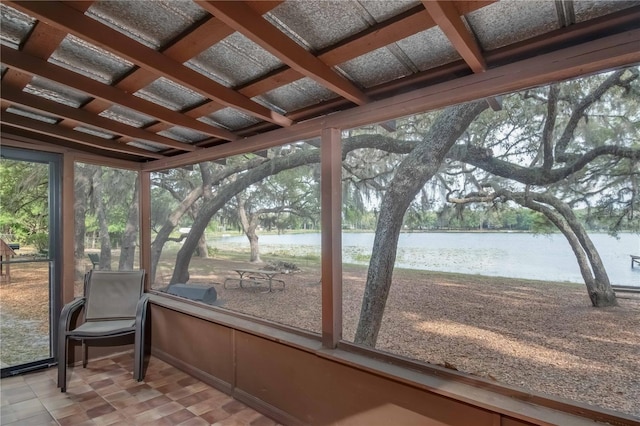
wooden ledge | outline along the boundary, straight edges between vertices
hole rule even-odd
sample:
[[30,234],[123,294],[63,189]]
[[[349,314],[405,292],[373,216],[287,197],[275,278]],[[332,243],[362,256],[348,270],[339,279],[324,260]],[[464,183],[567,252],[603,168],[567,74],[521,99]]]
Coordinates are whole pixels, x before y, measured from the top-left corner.
[[362,347],[342,341],[337,349],[322,348],[320,335],[292,329],[285,326],[215,307],[209,307],[175,298],[155,291],[149,299],[152,304],[291,347],[340,364],[433,393],[496,413],[536,424],[559,424],[568,426],[606,423],[620,425],[640,425],[636,418],[612,411],[559,398],[555,398],[500,384],[441,367]]

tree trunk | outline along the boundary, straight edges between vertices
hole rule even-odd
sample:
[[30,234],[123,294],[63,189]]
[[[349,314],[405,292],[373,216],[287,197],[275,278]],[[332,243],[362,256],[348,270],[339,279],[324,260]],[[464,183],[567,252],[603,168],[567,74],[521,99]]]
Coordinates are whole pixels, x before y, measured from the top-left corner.
[[[214,177],[213,164],[210,162],[204,162],[199,164],[199,168],[202,176],[202,196],[205,203],[213,197],[213,193],[212,189]],[[199,238],[197,249],[197,255],[203,258],[209,258],[208,248],[206,240],[206,234],[204,231]],[[189,210],[193,212],[193,218],[197,217],[198,213],[192,206]]]
[[94,201],[99,227],[100,251],[100,270],[111,270],[111,245],[105,208],[103,200],[103,188],[102,167],[97,167],[94,175],[93,188]]
[[[528,193],[512,193],[508,191],[497,191],[521,205],[544,214],[563,234],[569,243],[575,255],[591,301],[594,307],[618,306],[617,300],[598,252],[585,230],[573,213],[570,207],[560,200],[548,194]],[[555,211],[546,206],[551,206]]]
[[139,179],[135,179],[133,198],[130,207],[127,222],[121,243],[121,252],[119,262],[119,270],[133,270],[139,225]]
[[377,339],[391,283],[397,248],[397,244],[404,216],[412,200],[437,171],[446,154],[470,124],[487,106],[486,102],[480,101],[446,109],[438,117],[423,140],[401,162],[381,202],[380,210],[359,321],[355,338],[356,343],[374,347]]
[[206,241],[206,235],[207,234],[203,233],[200,238],[198,242],[197,251],[197,255],[202,258],[207,258],[209,257],[208,253],[208,249]]
[[259,244],[258,242],[259,238],[256,232],[258,221],[258,215],[251,215],[250,219],[246,211],[246,200],[240,195],[236,196],[238,204],[238,215],[242,228],[250,243],[250,263],[260,263],[261,261],[259,253]]
[[[269,176],[274,175],[284,170],[289,170],[299,166],[320,162],[320,153],[319,149],[301,151],[282,157],[276,157],[264,162],[256,164],[248,164],[245,172],[234,181],[221,187],[211,199],[204,202],[191,228],[191,232],[187,237],[177,255],[173,274],[170,283],[185,282],[188,277],[189,264],[197,245],[197,235],[205,231],[206,227],[213,216],[231,199],[251,185],[260,181]],[[372,148],[397,153],[407,154],[415,147],[414,142],[410,140],[399,141],[395,139],[378,135],[364,135],[360,137],[355,137],[343,144],[343,156],[350,151],[362,148]]]
[[86,170],[85,166],[76,166],[76,171],[74,181],[74,195],[75,199],[74,210],[75,232],[75,275],[76,279],[81,279],[85,273],[85,260],[86,214],[88,207],[88,203],[91,186],[91,179]]
[[259,250],[258,237],[254,229],[254,231],[247,234],[250,244],[250,263],[261,263],[262,261],[260,257]]
[[299,156],[295,154],[280,158],[275,158],[248,170],[236,180],[220,188],[212,198],[203,204],[192,226],[191,231],[185,240],[182,247],[177,254],[175,267],[171,279],[171,283],[185,282],[189,275],[188,269],[191,258],[195,250],[199,236],[204,232],[213,215],[235,196],[251,185],[267,177],[278,173],[283,170],[287,170],[301,165],[319,162],[319,149],[311,151],[302,151]]
[[[197,200],[202,194],[202,187],[193,189],[172,213],[159,231],[151,245],[151,269],[150,282],[151,284],[155,283],[157,268],[164,245],[168,241],[170,236],[182,217],[187,211]],[[188,282],[188,278],[181,282]]]

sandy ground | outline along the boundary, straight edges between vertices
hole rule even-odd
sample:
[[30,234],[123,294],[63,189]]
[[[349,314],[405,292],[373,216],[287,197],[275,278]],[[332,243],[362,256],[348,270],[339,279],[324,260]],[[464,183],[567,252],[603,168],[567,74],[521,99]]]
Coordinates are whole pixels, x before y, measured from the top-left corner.
[[[376,349],[435,364],[444,365],[475,375],[544,394],[549,394],[630,414],[640,417],[640,342],[640,297],[619,299],[620,307],[600,309],[592,308],[584,286],[573,284],[552,284],[536,281],[471,276],[396,269]],[[321,329],[319,270],[317,266],[301,266],[302,272],[282,276],[287,285],[284,291],[262,292],[266,287],[238,289],[235,284],[226,289],[220,284],[214,284],[222,307],[319,333]],[[344,265],[343,270],[343,338],[353,342],[359,316],[366,275],[365,267]],[[190,283],[223,283],[226,277],[236,277],[235,268],[259,268],[244,262],[209,260],[215,266],[211,276],[192,273]]]
[[0,367],[5,367],[49,357],[49,311],[48,270],[47,263],[31,263],[19,264],[11,264],[10,273],[11,283],[4,282],[0,283]]
[[[535,392],[562,397],[640,417],[640,335],[640,298],[619,299],[620,308],[593,309],[583,286],[489,277],[478,277],[396,269],[377,345],[380,350],[435,364],[444,365],[475,375]],[[266,293],[264,286],[239,289],[235,283],[225,289],[222,284],[227,277],[236,277],[235,268],[257,269],[262,266],[237,261],[213,259],[193,259],[190,283],[215,286],[221,307],[319,333],[321,325],[319,267],[311,262],[299,262],[302,271],[281,276],[286,283],[286,290]],[[15,353],[25,349],[24,335],[47,334],[46,288],[38,282],[42,274],[12,268],[13,284],[0,284],[0,307],[2,315],[1,358],[4,366],[17,359]],[[343,286],[344,340],[353,341],[363,293],[366,271],[364,267],[344,265]],[[156,287],[168,284],[169,273],[161,268]]]

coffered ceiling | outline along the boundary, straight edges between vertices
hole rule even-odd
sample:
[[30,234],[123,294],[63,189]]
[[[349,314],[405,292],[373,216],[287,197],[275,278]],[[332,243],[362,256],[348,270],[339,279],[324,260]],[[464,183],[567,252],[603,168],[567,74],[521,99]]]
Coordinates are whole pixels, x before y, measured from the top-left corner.
[[[245,139],[250,136],[292,126],[311,119],[360,106],[534,56],[624,32],[637,31],[640,26],[640,2],[614,1],[414,1],[410,0],[268,1],[1,1],[1,122],[3,134],[17,135],[109,157],[146,162]],[[495,109],[500,107],[496,98],[486,98]],[[390,122],[380,124],[390,132],[394,130]]]

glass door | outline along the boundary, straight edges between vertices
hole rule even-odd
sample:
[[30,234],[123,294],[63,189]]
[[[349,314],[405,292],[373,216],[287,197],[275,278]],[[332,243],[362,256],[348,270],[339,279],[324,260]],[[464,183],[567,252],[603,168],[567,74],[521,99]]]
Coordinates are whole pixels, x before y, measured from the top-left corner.
[[56,319],[59,312],[57,293],[59,286],[59,271],[61,160],[61,155],[3,147],[0,152],[0,350],[1,376],[5,377],[54,364]]

